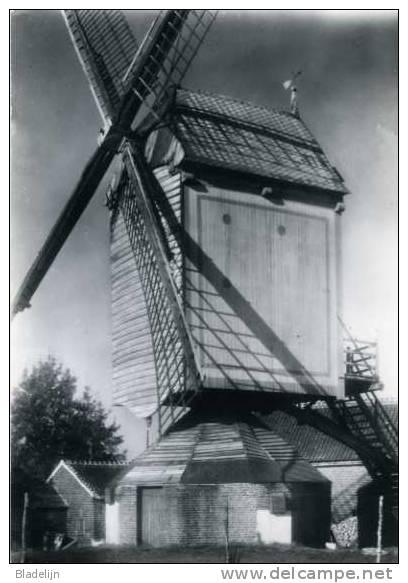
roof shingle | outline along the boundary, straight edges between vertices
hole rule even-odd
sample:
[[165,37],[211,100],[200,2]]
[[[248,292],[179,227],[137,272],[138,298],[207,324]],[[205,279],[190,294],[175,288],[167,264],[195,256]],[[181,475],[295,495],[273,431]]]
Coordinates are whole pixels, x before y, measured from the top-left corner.
[[298,451],[253,415],[242,416],[207,414],[203,412],[191,412],[177,424],[158,443],[136,459],[125,475],[121,476],[119,483],[123,485],[131,483],[142,484],[186,483],[194,484],[240,482],[323,482],[327,480],[301,456]]
[[[282,438],[287,440],[307,459],[312,463],[323,462],[342,462],[359,461],[359,457],[355,451],[343,443],[309,425],[299,425],[295,418],[281,411],[274,411],[272,414],[268,415],[266,419]],[[392,402],[382,402],[385,408],[395,425],[398,426],[398,407],[396,403]],[[324,407],[320,407],[321,411],[324,415]]]
[[289,183],[317,188],[336,193],[347,193],[343,180],[329,161],[321,148],[302,120],[289,113],[257,106],[221,96],[195,92],[179,89],[172,112],[172,129],[184,148],[186,160],[199,163],[256,175]]
[[118,476],[128,464],[127,463],[113,462],[108,463],[102,462],[83,461],[83,462],[65,460],[66,465],[71,469],[85,486],[95,494],[98,496],[103,496],[106,488],[112,480]]

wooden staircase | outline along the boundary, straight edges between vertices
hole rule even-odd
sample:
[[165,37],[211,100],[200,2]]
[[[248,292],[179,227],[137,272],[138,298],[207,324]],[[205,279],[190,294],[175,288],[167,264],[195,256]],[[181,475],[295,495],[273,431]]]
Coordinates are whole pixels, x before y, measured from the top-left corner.
[[[398,518],[398,487],[399,483],[398,468],[398,429],[383,404],[377,396],[376,389],[381,386],[378,382],[376,344],[369,342],[360,342],[354,338],[343,321],[339,318],[340,323],[345,331],[348,348],[346,348],[346,391],[347,399],[337,401],[334,406],[339,409],[349,431],[368,446],[371,451],[376,453],[375,459],[371,455],[362,457],[371,476],[375,479],[383,481],[385,489],[391,492],[391,501],[394,514]],[[371,383],[366,390],[362,389],[361,380]]]
[[297,419],[300,424],[307,424],[340,441],[355,451],[360,458],[374,482],[376,482],[389,500],[394,517],[398,520],[398,433],[395,425],[383,405],[374,392],[368,391],[364,393],[357,393],[346,398],[325,402],[323,407],[319,402],[287,404],[280,408]]
[[398,519],[398,430],[393,420],[377,395],[378,389],[382,387],[379,382],[376,367],[376,348],[374,343],[355,340],[340,318],[339,319],[346,333],[345,346],[345,375],[346,395],[344,399],[328,399],[323,406],[315,401],[294,404],[283,407],[287,412],[295,416],[300,423],[307,423],[344,443],[356,451],[373,480],[380,484],[380,489],[390,497],[393,514]]
[[364,444],[364,449],[357,445],[356,449],[372,478],[382,483],[385,490],[391,493],[392,509],[396,518],[398,514],[398,431],[393,421],[375,392],[369,390],[363,393],[357,392],[344,400],[338,400],[329,405],[331,410],[338,421],[356,440],[357,444]]
[[342,416],[349,430],[357,437],[364,440],[367,445],[382,454],[387,462],[398,466],[398,431],[384,406],[373,391],[368,391],[364,393],[358,392],[350,396],[345,400],[339,400],[334,403],[335,408]]

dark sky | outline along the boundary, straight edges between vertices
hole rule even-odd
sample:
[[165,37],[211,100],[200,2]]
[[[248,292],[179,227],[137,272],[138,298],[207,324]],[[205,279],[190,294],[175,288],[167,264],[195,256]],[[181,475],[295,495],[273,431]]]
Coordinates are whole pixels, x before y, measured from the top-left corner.
[[[347,198],[343,224],[344,316],[356,335],[380,340],[381,373],[388,393],[396,393],[397,176],[397,11],[277,11],[221,11],[184,83],[186,87],[220,93],[270,107],[287,108],[289,96],[281,86],[295,68],[304,70],[299,85],[301,115],[344,178],[351,193]],[[101,121],[59,11],[19,10],[12,16],[12,184],[11,207],[12,284],[17,287],[68,197],[86,161],[96,147],[96,137]],[[18,379],[23,369],[49,353],[57,355],[78,377],[80,385],[88,384],[100,398],[109,403],[110,373],[110,301],[109,276],[108,214],[104,206],[104,189],[100,188],[32,300],[33,307],[15,318],[12,329],[14,378]],[[141,39],[154,15],[153,11],[126,11],[137,38]]]

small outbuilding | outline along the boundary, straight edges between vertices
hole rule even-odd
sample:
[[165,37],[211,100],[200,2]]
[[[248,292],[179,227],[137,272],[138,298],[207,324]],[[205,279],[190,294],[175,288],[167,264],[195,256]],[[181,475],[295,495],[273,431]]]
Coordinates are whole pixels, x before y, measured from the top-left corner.
[[225,544],[226,535],[231,542],[244,543],[294,542],[311,546],[321,546],[329,539],[330,523],[330,482],[272,429],[253,414],[201,411],[190,412],[156,444],[143,453],[114,483],[114,496],[110,503],[118,508],[118,542],[125,544],[146,544],[151,546],[217,544]]
[[108,485],[124,468],[127,464],[113,462],[75,461],[61,460],[49,477],[47,481],[59,494],[64,500],[67,506],[66,531],[67,536],[76,540],[78,544],[86,545],[96,541],[105,541],[105,491]]
[[11,545],[13,550],[21,549],[22,543],[22,532],[24,501],[25,494],[27,494],[26,537],[26,545],[30,548],[43,548],[47,538],[51,540],[57,534],[66,532],[68,504],[58,493],[52,485],[27,475],[21,471],[13,470],[11,474],[10,493],[10,505]]

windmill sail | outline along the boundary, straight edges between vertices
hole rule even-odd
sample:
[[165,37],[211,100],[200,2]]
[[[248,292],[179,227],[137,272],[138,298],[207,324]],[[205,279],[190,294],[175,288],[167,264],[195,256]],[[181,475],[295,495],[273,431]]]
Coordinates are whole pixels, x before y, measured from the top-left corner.
[[12,309],[12,316],[30,306],[30,301],[32,297],[67,238],[82,214],[107,170],[115,154],[116,149],[120,142],[120,135],[113,136],[109,132],[104,142],[96,151],[86,166],[74,191],[64,208],[53,228],[50,232],[38,254],[26,275],[14,299]]
[[114,115],[125,92],[124,77],[135,56],[137,49],[137,42],[122,12],[118,10],[64,10],[63,14],[73,43],[82,66],[87,77],[98,107],[105,122],[112,122]]
[[157,121],[162,110],[167,104],[168,98],[172,97],[172,90],[181,83],[189,68],[201,44],[216,16],[216,11],[202,10],[174,10],[160,13],[145,38],[138,52],[125,77],[125,82],[130,86],[131,90],[143,103],[139,116],[135,121],[135,125],[140,125],[144,118],[149,113],[153,114],[153,121]]
[[[93,195],[116,153],[123,138],[131,128],[139,111],[143,108],[148,111],[157,106],[157,98],[163,96],[168,84],[183,77],[214,17],[212,13],[208,18],[199,11],[192,11],[192,23],[189,19],[189,11],[176,11],[162,13],[145,39],[142,45],[143,49],[129,67],[126,82],[126,90],[117,111],[111,114],[111,102],[116,96],[108,86],[97,82],[95,71],[101,75],[101,68],[84,67],[94,91],[98,88],[101,90],[100,105],[105,107],[107,119],[114,115],[114,121],[101,146],[95,153],[86,167],[74,191],[21,285],[13,304],[12,315],[28,306],[32,296]],[[77,27],[78,36],[71,35],[75,43],[80,42],[76,52],[84,51],[83,38],[84,27],[81,36]],[[92,15],[89,15],[88,28],[88,48],[93,39]],[[109,65],[108,53],[102,55]],[[73,23],[75,19],[73,14],[68,17]],[[171,52],[175,43],[180,46]],[[180,51],[184,51],[187,56],[183,57]],[[123,90],[123,84],[116,91]],[[172,56],[169,62],[169,50]],[[88,55],[93,51],[88,49]],[[117,79],[116,72],[113,78]],[[190,43],[192,47],[189,52]]]
[[148,417],[158,410],[161,432],[184,412],[189,400],[198,391],[200,381],[199,366],[195,358],[192,339],[183,311],[180,292],[175,282],[174,271],[182,268],[179,262],[170,267],[164,248],[150,196],[154,186],[151,182],[151,175],[140,156],[135,155],[129,147],[125,155],[126,168],[117,190],[118,209],[113,213],[111,231],[113,326],[113,401],[115,405],[124,405],[141,417]]

